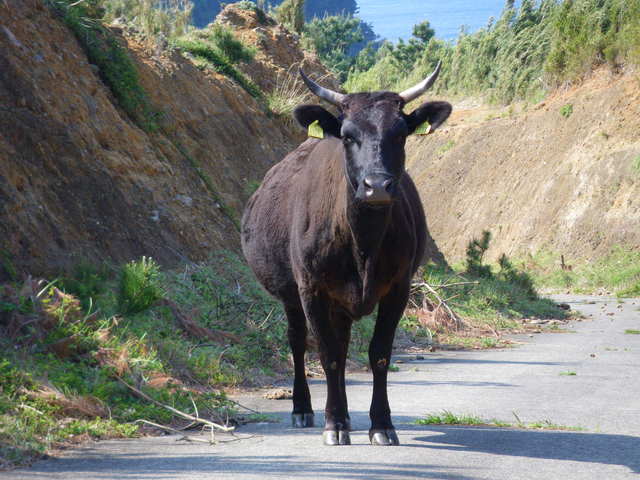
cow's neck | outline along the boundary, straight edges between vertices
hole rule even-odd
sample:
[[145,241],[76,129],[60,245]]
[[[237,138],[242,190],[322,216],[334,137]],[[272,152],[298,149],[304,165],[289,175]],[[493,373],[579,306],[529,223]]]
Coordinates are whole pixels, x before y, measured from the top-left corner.
[[346,212],[345,217],[348,223],[353,247],[353,252],[360,275],[363,280],[363,295],[366,297],[370,290],[375,273],[375,268],[383,240],[390,224],[391,216],[391,207],[381,208],[373,208],[356,201],[352,190],[347,193]]

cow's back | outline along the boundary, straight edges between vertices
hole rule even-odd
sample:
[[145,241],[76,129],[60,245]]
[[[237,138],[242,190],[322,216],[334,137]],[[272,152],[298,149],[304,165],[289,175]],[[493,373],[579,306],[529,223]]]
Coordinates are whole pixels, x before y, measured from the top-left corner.
[[297,290],[292,271],[289,251],[290,231],[293,220],[293,203],[292,198],[296,193],[295,184],[300,175],[304,175],[305,168],[310,154],[319,141],[314,139],[308,139],[267,172],[260,186],[249,200],[243,214],[241,240],[244,255],[259,281],[270,293],[286,303],[297,296]]

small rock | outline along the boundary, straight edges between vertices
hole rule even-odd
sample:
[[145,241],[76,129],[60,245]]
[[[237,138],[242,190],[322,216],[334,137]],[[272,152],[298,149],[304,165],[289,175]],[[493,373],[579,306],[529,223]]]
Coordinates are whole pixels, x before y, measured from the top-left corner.
[[404,360],[400,359],[396,359],[394,362],[394,363],[399,364],[404,364],[405,362]]
[[416,355],[416,360],[423,360],[426,358],[422,355]]
[[593,353],[591,353],[590,356],[591,358],[595,358],[597,356]]
[[191,197],[184,195],[180,195],[180,194],[176,196],[176,199],[182,203],[186,206],[191,207],[193,203],[193,199]]
[[571,308],[569,304],[565,303],[561,303],[557,305],[559,306],[558,307],[564,310],[570,310]]

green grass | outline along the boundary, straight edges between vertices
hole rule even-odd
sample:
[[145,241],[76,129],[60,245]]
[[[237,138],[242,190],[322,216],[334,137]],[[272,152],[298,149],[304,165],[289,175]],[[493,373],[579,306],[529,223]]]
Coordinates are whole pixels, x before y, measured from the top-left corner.
[[559,375],[562,376],[576,376],[577,374],[576,372],[572,371],[567,371],[563,372],[560,372]]
[[640,175],[640,155],[639,155],[632,160],[632,168],[635,172],[635,173]]
[[560,255],[549,251],[541,251],[523,260],[524,267],[531,276],[536,287],[554,291],[570,291],[574,293],[587,294],[604,290],[609,291],[620,297],[640,297],[640,251],[620,247],[616,247],[602,258],[591,262],[573,262],[569,259],[564,260],[571,265],[571,270],[563,270],[560,266]]
[[477,426],[541,430],[583,431],[583,427],[573,427],[556,424],[548,420],[537,421],[528,423],[521,422],[516,415],[517,423],[510,423],[495,419],[487,420],[471,415],[458,415],[444,409],[441,413],[432,414],[428,414],[423,418],[416,420],[414,423],[418,425],[446,425]]
[[630,329],[626,329],[624,333],[627,334],[635,334],[640,335],[640,330]]
[[96,6],[95,2],[80,2],[69,0],[47,0],[49,5],[57,12],[64,22],[73,32],[86,53],[89,63],[97,66],[99,74],[102,80],[110,89],[125,113],[142,128],[147,131],[155,131],[158,127],[159,115],[150,103],[147,95],[140,82],[136,66],[126,50],[112,32],[102,25],[100,9]]
[[457,415],[447,410],[443,410],[442,413],[436,414],[428,414],[423,418],[416,420],[414,424],[421,425],[487,425],[487,422],[477,417],[469,415]]

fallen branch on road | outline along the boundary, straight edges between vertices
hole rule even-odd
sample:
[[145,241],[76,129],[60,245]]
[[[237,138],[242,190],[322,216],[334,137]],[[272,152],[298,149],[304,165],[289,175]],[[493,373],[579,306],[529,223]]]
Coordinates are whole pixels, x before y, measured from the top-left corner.
[[168,405],[162,403],[154,399],[140,390],[132,386],[119,376],[118,380],[137,395],[142,398],[158,406],[160,406],[185,419],[190,420],[196,424],[201,424],[210,428],[211,428],[212,436],[215,429],[225,433],[232,433],[236,428],[232,426],[223,426],[212,421],[188,414]]

